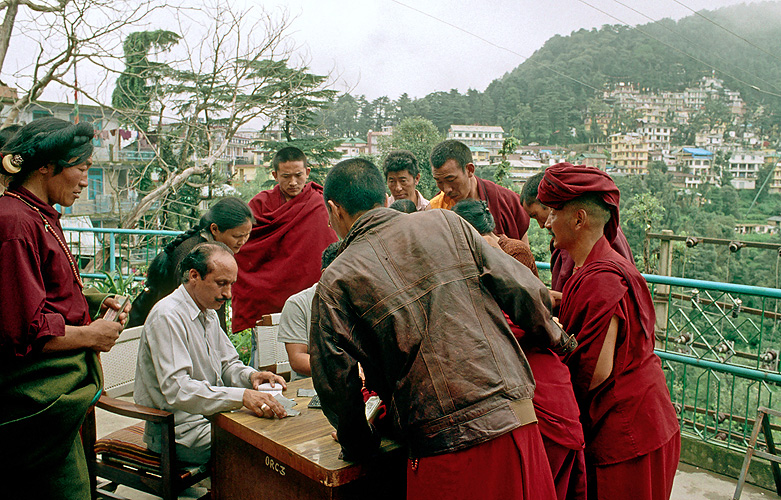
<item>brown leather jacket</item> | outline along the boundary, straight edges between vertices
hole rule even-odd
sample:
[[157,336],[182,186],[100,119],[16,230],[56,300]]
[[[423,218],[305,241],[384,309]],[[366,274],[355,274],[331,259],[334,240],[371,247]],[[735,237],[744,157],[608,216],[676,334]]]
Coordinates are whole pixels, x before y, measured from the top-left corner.
[[383,207],[366,212],[355,223],[340,247],[340,254],[322,275],[313,304],[310,346],[313,381],[327,416],[335,426],[345,456],[355,461],[376,452],[379,439],[366,422],[357,362],[363,366],[368,387],[378,392],[386,404],[398,438],[408,446],[411,457],[427,456],[469,448],[536,420],[530,401],[534,391],[533,377],[523,353],[508,326],[501,310],[543,345],[560,345],[564,334],[551,318],[549,295],[543,284],[523,265],[489,244],[458,215],[442,209],[406,215]]

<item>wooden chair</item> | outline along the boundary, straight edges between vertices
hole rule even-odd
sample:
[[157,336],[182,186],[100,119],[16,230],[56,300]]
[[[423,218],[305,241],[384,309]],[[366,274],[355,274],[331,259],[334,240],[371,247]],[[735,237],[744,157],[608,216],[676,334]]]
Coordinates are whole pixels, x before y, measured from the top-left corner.
[[258,370],[263,371],[270,371],[279,375],[289,381],[291,374],[292,374],[286,350],[284,344],[278,341],[277,337],[280,314],[276,313],[262,316],[261,324],[253,328],[253,335],[255,335],[258,352],[258,366],[253,367]]
[[[111,351],[101,356],[104,372],[105,394],[98,400],[97,407],[115,414],[143,420],[97,440],[96,433],[95,410],[89,413],[82,428],[82,436],[92,483],[92,497],[120,498],[107,489],[105,484],[98,485],[97,477],[108,480],[110,484],[120,484],[160,496],[167,500],[177,498],[179,493],[207,477],[210,473],[205,466],[187,469],[178,468],[176,460],[174,430],[174,415],[168,412],[142,406],[113,398],[132,392],[136,361],[142,326],[123,331],[118,342]],[[162,452],[158,454],[149,450],[143,441],[144,421],[160,424],[162,428]]]

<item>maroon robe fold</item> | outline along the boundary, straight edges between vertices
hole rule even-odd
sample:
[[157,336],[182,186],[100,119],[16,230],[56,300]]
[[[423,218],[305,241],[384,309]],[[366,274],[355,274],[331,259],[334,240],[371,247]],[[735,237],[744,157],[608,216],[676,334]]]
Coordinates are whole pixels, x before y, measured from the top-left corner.
[[[570,369],[575,395],[578,401],[586,442],[586,458],[590,476],[599,481],[600,474],[593,474],[595,468],[610,466],[614,477],[622,476],[618,465],[626,463],[627,469],[621,498],[665,498],[669,493],[678,459],[675,446],[667,446],[679,433],[678,419],[671,402],[660,360],[654,353],[654,311],[652,299],[645,281],[633,265],[611,248],[603,236],[593,247],[582,268],[576,271],[564,287],[559,317],[565,330],[577,338],[579,345],[565,360]],[[614,315],[619,319],[612,371],[607,379],[593,390],[589,388],[610,321]],[[671,471],[650,479],[633,477],[630,465],[640,457],[654,461],[662,460]],[[637,489],[645,482],[653,485],[651,497]],[[647,468],[654,471],[660,467],[656,464]],[[663,448],[664,453],[651,453]],[[599,489],[600,484],[588,486]]]
[[505,314],[512,332],[519,341],[532,371],[536,384],[533,401],[539,428],[552,474],[558,500],[586,500],[586,476],[584,456],[584,437],[579,417],[579,409],[572,387],[569,370],[559,357],[549,349],[528,345],[524,340],[524,331],[510,321]]
[[[586,500],[586,476],[584,450],[584,438],[581,424],[579,420],[579,409],[574,394],[568,368],[554,352],[547,348],[531,345],[524,341],[524,331],[510,320],[509,316],[504,314],[509,326],[522,348],[535,378],[535,387],[533,402],[539,429],[553,478],[557,500]],[[536,266],[530,249],[527,244],[501,236],[499,242],[500,248],[527,267],[538,277]],[[507,242],[516,244],[509,246]]]
[[522,207],[518,194],[491,181],[475,177],[478,182],[478,193],[481,199],[487,202],[489,210],[494,218],[496,227],[494,232],[499,235],[503,234],[512,239],[521,240],[528,230],[530,219],[528,215]]
[[248,241],[235,256],[239,269],[237,282],[233,287],[232,306],[233,310],[232,331],[236,332],[253,327],[263,315],[280,312],[286,300],[293,294],[310,287],[319,280],[321,272],[321,256],[324,249],[337,240],[336,234],[328,225],[328,213],[322,196],[323,188],[314,182],[308,182],[300,194],[287,202],[278,185],[255,196],[249,204],[256,221]]
[[536,423],[530,423],[484,443],[459,451],[420,458],[414,466],[412,460],[408,460],[407,473],[407,500],[436,500],[440,499],[455,500],[494,499],[511,500],[552,500],[555,496],[550,470],[545,464],[544,450]]

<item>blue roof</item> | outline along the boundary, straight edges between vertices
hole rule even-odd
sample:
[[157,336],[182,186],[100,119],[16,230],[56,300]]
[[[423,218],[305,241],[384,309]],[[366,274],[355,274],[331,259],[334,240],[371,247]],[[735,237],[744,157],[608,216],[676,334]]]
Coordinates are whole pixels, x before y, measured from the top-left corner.
[[700,148],[683,148],[683,151],[692,155],[693,156],[713,156],[713,153],[707,150]]

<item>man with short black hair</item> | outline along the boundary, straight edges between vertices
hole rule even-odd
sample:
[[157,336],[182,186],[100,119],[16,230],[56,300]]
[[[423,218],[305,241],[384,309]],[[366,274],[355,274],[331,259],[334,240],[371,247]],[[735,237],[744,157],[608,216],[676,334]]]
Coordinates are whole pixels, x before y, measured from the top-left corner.
[[388,208],[404,213],[410,214],[418,211],[415,205],[411,200],[405,199],[401,199],[395,201],[388,206]]
[[544,175],[544,171],[533,175],[525,182],[522,188],[520,197],[523,208],[530,218],[536,220],[540,228],[544,228],[550,209],[541,204],[537,198],[538,186]]
[[[254,327],[263,315],[281,312],[286,300],[293,294],[312,286],[320,277],[320,255],[327,246],[337,240],[335,233],[328,225],[328,214],[322,202],[322,186],[308,180],[310,171],[305,154],[297,147],[286,147],[279,150],[272,159],[272,174],[277,183],[273,189],[260,192],[248,203],[256,220],[247,242],[236,256],[239,269],[238,280],[234,289],[232,330],[239,331]],[[253,337],[253,366],[255,362],[254,335]]]
[[[231,250],[222,243],[210,242],[197,245],[181,262],[179,268],[182,285],[155,305],[146,320],[140,342],[133,399],[139,404],[174,413],[177,460],[197,464],[208,462],[210,454],[211,433],[209,421],[204,417],[220,412],[246,407],[262,417],[285,416],[285,410],[271,395],[257,391],[260,384],[267,382],[285,387],[284,379],[270,372],[259,372],[244,365],[239,359],[237,351],[221,327],[215,310],[231,298],[231,288],[236,279],[237,267]],[[147,423],[144,440],[153,451],[160,452],[162,443],[158,424]]]
[[365,159],[350,159],[335,165],[326,178],[324,193],[331,225],[343,239],[337,259],[322,274],[313,302],[310,347],[313,382],[347,460],[363,460],[377,453],[380,438],[365,417],[358,363],[364,368],[367,389],[375,391],[388,406],[396,437],[408,447],[407,499],[431,498],[470,499],[479,498],[554,499],[553,483],[531,400],[535,387],[529,366],[505,319],[502,309],[527,332],[533,342],[567,351],[568,337],[551,318],[547,289],[525,266],[493,248],[462,219],[451,211],[437,210],[405,214],[385,208],[385,182],[376,167]]
[[399,200],[406,199],[412,201],[415,205],[417,211],[427,210],[430,203],[417,189],[421,176],[418,165],[418,161],[414,154],[407,150],[393,150],[386,157],[383,164],[383,169],[388,188],[391,194],[387,201],[388,206]]
[[431,153],[432,174],[441,192],[430,201],[430,208],[451,209],[456,202],[469,198],[487,201],[489,209],[495,220],[497,234],[504,234],[509,238],[521,240],[528,244],[527,232],[529,225],[529,217],[522,208],[518,194],[491,181],[476,176],[471,151],[467,145],[455,140],[446,140],[435,146]]
[[566,250],[573,260],[576,269],[563,288],[559,317],[565,329],[577,337],[578,347],[563,359],[569,367],[585,434],[588,498],[602,500],[624,499],[643,500],[667,500],[670,496],[680,451],[680,431],[660,361],[654,352],[655,332],[654,304],[646,282],[633,264],[611,247],[608,239],[615,236],[618,222],[619,191],[609,175],[595,168],[558,164],[547,169],[538,190],[538,200],[552,209],[545,226],[552,232],[556,248]]

